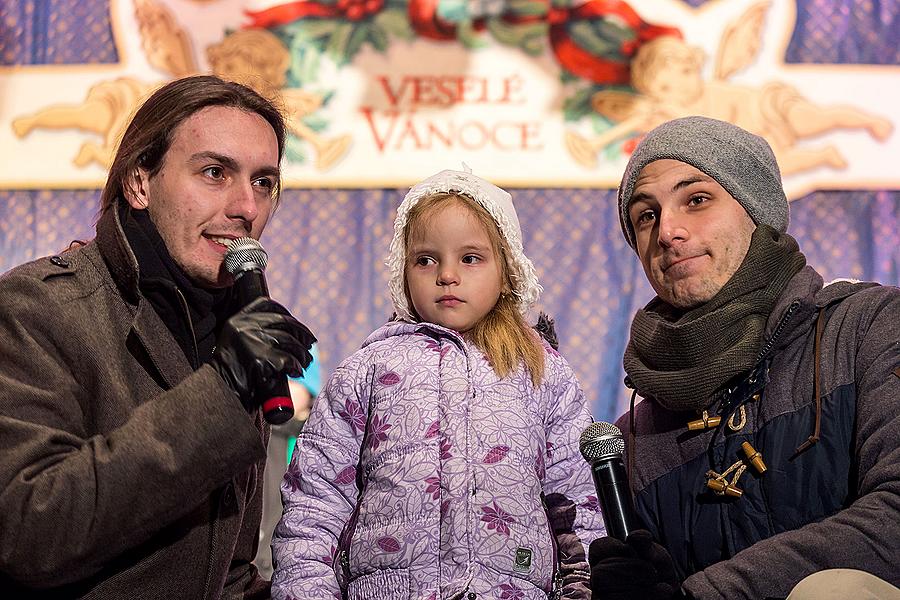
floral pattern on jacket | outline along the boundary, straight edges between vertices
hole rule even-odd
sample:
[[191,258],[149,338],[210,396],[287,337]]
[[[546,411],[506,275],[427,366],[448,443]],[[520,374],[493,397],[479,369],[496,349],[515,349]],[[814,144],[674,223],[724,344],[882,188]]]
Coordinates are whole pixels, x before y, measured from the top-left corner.
[[273,583],[274,598],[439,599],[469,596],[515,600],[546,598],[556,591],[563,598],[590,598],[587,545],[604,532],[589,471],[577,448],[580,434],[591,420],[580,386],[566,361],[546,344],[545,378],[536,389],[524,368],[500,380],[482,352],[451,331],[432,324],[390,323],[371,334],[361,350],[342,362],[315,403],[282,486],[284,514],[272,540],[276,567]]

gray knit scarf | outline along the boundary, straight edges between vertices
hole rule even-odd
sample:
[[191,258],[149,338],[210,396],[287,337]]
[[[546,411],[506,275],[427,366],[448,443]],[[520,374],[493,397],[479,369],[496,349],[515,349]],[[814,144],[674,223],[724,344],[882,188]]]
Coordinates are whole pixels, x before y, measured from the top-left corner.
[[793,237],[762,224],[753,233],[747,255],[734,275],[709,302],[683,313],[656,297],[643,309],[639,310],[632,323],[630,340],[624,355],[624,368],[640,394],[673,411],[700,410],[709,407],[716,399],[715,393],[732,379],[755,366],[763,340],[765,326],[775,302],[790,280],[807,262]]

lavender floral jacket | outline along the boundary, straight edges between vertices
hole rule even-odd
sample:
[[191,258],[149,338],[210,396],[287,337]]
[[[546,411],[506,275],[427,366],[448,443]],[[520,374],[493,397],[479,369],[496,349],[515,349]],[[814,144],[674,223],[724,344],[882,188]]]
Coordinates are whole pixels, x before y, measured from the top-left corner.
[[590,473],[578,450],[579,435],[591,420],[580,386],[565,359],[546,345],[546,377],[536,389],[524,369],[500,381],[483,354],[452,331],[430,324],[390,323],[371,334],[361,349],[341,364],[315,403],[282,486],[284,513],[272,539],[275,562],[273,597],[280,600],[318,598],[425,600],[486,598],[506,600],[545,599],[549,597],[590,598],[586,545],[604,532]]

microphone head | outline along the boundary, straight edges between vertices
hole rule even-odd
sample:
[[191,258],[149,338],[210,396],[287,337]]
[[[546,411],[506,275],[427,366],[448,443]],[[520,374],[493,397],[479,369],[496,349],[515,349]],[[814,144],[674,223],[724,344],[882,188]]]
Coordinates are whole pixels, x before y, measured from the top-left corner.
[[625,444],[621,431],[613,424],[605,422],[595,422],[586,428],[580,436],[579,448],[584,459],[590,463],[601,458],[624,454]]
[[255,239],[248,237],[242,237],[234,240],[229,244],[224,259],[224,265],[227,272],[235,277],[247,271],[258,271],[263,272],[267,265],[268,256],[261,244]]

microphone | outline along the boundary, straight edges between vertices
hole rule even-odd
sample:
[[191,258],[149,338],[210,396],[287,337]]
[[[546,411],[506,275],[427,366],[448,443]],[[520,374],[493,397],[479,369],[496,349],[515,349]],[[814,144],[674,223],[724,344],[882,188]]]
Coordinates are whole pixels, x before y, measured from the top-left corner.
[[635,513],[623,458],[625,443],[621,432],[615,425],[604,422],[595,422],[586,428],[580,436],[579,448],[583,457],[590,465],[605,526],[609,536],[625,541],[630,533],[641,528],[640,521]]
[[[264,271],[267,265],[268,255],[260,243],[255,239],[248,237],[241,237],[230,242],[224,258],[224,268],[234,279],[234,286],[240,306],[245,306],[259,297],[268,297],[269,293],[264,275]],[[294,413],[293,403],[290,395],[287,377],[283,376],[272,382],[271,396],[261,403],[262,411],[267,422],[276,425],[281,424],[291,419]]]

